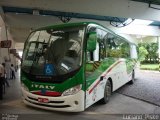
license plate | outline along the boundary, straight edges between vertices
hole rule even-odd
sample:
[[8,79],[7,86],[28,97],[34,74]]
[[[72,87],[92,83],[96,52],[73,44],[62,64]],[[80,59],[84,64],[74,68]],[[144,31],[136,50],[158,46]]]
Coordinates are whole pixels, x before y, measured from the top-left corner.
[[38,102],[44,103],[48,103],[49,102],[48,98],[38,98]]

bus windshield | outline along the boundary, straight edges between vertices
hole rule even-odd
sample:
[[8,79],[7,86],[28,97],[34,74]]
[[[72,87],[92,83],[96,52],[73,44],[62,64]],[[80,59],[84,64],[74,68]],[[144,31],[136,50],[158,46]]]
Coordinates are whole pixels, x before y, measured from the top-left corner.
[[84,27],[66,27],[68,28],[58,29],[50,28],[48,29],[36,31],[32,33],[31,34],[26,42],[24,50],[23,57],[22,70],[27,73],[31,73],[34,75],[49,75],[53,76],[66,74],[75,70],[79,69],[82,63],[82,50],[84,31]]

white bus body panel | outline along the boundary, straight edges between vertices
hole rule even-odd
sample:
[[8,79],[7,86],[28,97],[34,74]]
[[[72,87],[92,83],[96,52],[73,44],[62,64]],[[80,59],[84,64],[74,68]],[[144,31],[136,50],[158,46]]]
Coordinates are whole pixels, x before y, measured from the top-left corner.
[[86,92],[86,108],[87,108],[104,97],[104,93],[105,85],[108,79],[110,78],[112,79],[113,87],[113,91],[117,90],[119,88],[125,84],[130,80],[128,73],[127,75],[127,70],[126,63],[125,59],[118,59],[120,60],[116,62],[107,69],[101,76],[105,76],[104,77],[102,81],[100,81],[100,75],[99,77],[88,89]]

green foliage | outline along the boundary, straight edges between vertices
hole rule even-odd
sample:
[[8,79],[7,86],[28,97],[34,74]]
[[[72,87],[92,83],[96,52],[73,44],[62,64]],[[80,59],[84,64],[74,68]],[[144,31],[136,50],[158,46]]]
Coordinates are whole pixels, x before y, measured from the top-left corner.
[[130,47],[125,44],[124,43],[121,47],[121,56],[122,58],[126,58],[129,57],[129,52],[127,51],[130,51]]
[[123,55],[122,54],[121,50],[112,49],[114,50],[110,50],[108,54],[110,54],[108,56],[110,57],[119,58]]
[[157,64],[143,64],[139,67],[143,70],[154,70],[158,71],[159,69],[159,65]]
[[139,46],[139,53],[138,57],[140,62],[144,61],[147,55],[148,55],[148,51],[144,48],[146,47],[141,46],[140,48]]
[[[144,63],[157,63],[158,61],[157,62],[158,58],[158,44],[156,43],[141,43],[137,46],[139,46],[139,57],[142,59],[140,61]],[[143,55],[143,52],[146,53],[145,50],[149,53],[145,55]],[[140,50],[141,47],[141,52]]]

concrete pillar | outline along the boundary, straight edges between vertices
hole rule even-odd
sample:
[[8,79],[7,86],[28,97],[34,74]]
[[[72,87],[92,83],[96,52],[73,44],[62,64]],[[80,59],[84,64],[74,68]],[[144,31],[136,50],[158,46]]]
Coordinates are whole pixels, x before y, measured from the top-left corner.
[[[0,62],[5,62],[3,61],[5,56],[8,60],[10,57],[10,56],[8,48],[0,48],[1,55],[0,53],[1,57],[0,55],[2,61]],[[3,40],[7,40],[6,35],[6,29],[4,25],[2,27],[1,25],[1,30],[0,33],[1,31],[0,37],[1,42]]]
[[[9,80],[10,76],[10,64],[12,64],[16,65],[16,58],[12,55],[9,53],[9,49],[7,48],[0,48],[0,63],[5,62],[6,64],[7,77]],[[11,50],[12,49],[16,48],[15,47],[15,43],[14,40],[13,40],[11,35],[8,29],[7,29],[3,20],[0,15],[0,41],[5,40],[11,40],[12,42]],[[5,59],[9,60],[10,58],[10,61],[5,61]]]

